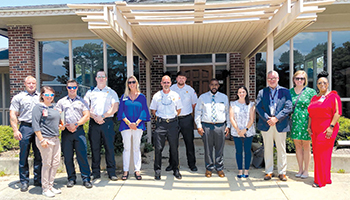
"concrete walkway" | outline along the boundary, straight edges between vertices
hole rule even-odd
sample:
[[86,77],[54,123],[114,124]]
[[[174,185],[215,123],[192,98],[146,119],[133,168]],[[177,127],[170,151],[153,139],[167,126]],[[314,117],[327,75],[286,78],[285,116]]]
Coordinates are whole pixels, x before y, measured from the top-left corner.
[[[107,175],[104,171],[101,179],[93,181],[94,188],[90,189],[83,187],[79,176],[77,183],[73,188],[67,188],[65,185],[67,181],[65,173],[60,173],[56,175],[55,183],[58,188],[61,188],[62,194],[56,196],[54,199],[72,199],[77,200],[104,199],[108,200],[119,199],[127,200],[132,199],[150,199],[154,200],[167,199],[184,199],[188,200],[197,199],[213,199],[217,200],[230,199],[270,199],[281,200],[288,199],[292,200],[333,199],[342,200],[349,199],[350,195],[350,174],[346,174],[332,173],[332,179],[333,183],[323,188],[312,188],[313,178],[313,174],[311,171],[309,179],[303,179],[295,178],[296,171],[288,171],[287,175],[289,179],[285,182],[280,181],[276,178],[270,181],[263,181],[263,169],[255,169],[251,167],[249,179],[240,179],[236,177],[237,173],[234,155],[234,147],[232,141],[226,141],[225,152],[225,178],[219,178],[215,172],[212,178],[206,178],[204,175],[203,145],[200,139],[195,139],[198,172],[191,172],[187,166],[184,144],[180,139],[180,159],[181,167],[180,171],[183,176],[182,180],[175,179],[171,172],[167,172],[163,171],[161,181],[154,181],[153,162],[153,152],[149,153],[142,166],[142,171],[143,181],[137,181],[132,174],[127,181],[120,180],[113,182],[108,179]],[[27,200],[34,199],[48,199],[41,195],[41,188],[32,186],[32,178],[28,192],[20,192],[19,188],[20,186],[17,175],[10,176],[0,177],[0,200],[11,199],[16,200],[23,199]],[[164,157],[163,164],[164,170],[167,165],[168,147],[163,152]],[[117,176],[121,177],[121,170]]]

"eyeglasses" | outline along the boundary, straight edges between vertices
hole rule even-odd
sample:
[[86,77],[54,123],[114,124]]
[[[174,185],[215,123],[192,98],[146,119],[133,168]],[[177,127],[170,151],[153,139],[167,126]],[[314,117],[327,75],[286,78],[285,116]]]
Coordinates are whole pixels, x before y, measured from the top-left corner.
[[267,78],[268,81],[276,81],[278,79],[276,78]]
[[164,84],[170,84],[170,82],[161,82]]
[[296,77],[295,80],[300,81],[304,81],[306,79],[303,77]]
[[106,76],[100,76],[102,75],[98,76],[96,77],[98,78],[106,78]]
[[77,86],[68,86],[66,87],[70,90],[74,89],[73,90],[77,89]]
[[55,94],[50,94],[44,93],[43,95],[46,97],[53,97],[54,95]]
[[316,83],[319,85],[323,84],[326,85],[328,83],[326,82],[320,82]]
[[136,81],[128,81],[128,84],[136,84]]

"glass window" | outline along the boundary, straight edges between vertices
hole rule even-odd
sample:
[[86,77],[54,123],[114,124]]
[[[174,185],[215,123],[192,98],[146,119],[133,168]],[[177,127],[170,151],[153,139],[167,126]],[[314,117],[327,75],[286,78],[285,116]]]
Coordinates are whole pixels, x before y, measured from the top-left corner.
[[290,50],[290,46],[289,41],[287,42],[274,51],[274,71],[275,69],[278,73],[280,78],[279,81],[279,85],[283,86],[284,87],[289,88],[289,58],[290,58],[289,54]]
[[73,65],[74,77],[80,85],[78,95],[84,96],[87,90],[96,85],[95,75],[98,71],[103,69],[103,44],[102,40],[98,39],[98,40],[72,40],[73,54]]
[[5,122],[3,120],[3,113],[4,112],[0,111],[0,125],[5,125]]
[[177,83],[176,80],[177,71],[178,73],[177,67],[167,67],[166,70],[167,71],[163,74],[170,76],[171,80],[172,80],[172,84],[176,84]]
[[301,69],[307,72],[308,76],[308,86],[317,89],[316,84],[317,74],[324,70],[327,70],[327,42],[328,32],[303,32],[305,33],[300,33],[294,37],[294,55],[295,71]]
[[265,52],[261,52],[256,54],[256,97],[258,94],[259,90],[264,89],[262,88],[266,87],[266,54]]
[[[3,88],[4,87],[0,86],[0,108],[3,108],[3,99],[6,97],[3,97],[3,91],[2,93]],[[3,77],[1,73],[0,74],[0,82],[2,86]],[[2,122],[1,119],[0,122]]]
[[215,57],[216,61],[215,59],[215,62],[226,62],[226,60],[227,54],[216,54]]
[[218,65],[217,67],[216,65],[215,71],[215,75],[216,79],[218,79],[220,85],[219,90],[221,92],[225,94],[228,92],[226,92],[227,86],[227,78],[229,75],[229,71],[227,70],[227,66],[225,65]]
[[177,64],[177,55],[170,55],[166,56],[166,63],[169,64]]
[[39,43],[39,56],[40,78],[40,85],[47,85],[52,87],[55,91],[55,101],[59,100],[59,99],[64,96],[68,94],[65,88],[65,84],[69,77],[69,54],[68,41],[43,41]]
[[211,63],[212,61],[212,54],[202,54],[198,55],[181,55],[181,63]]

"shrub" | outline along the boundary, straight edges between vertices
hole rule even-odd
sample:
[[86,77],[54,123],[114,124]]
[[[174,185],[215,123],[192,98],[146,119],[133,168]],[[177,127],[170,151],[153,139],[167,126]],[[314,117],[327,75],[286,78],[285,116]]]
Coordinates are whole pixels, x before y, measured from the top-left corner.
[[350,140],[350,119],[349,119],[345,117],[340,117],[339,121],[338,121],[340,126],[339,129],[338,135],[337,136],[336,141],[341,140]]
[[12,128],[9,126],[0,126],[0,152],[1,152],[9,150],[16,148],[19,148],[19,141],[15,139],[14,140],[13,132]]

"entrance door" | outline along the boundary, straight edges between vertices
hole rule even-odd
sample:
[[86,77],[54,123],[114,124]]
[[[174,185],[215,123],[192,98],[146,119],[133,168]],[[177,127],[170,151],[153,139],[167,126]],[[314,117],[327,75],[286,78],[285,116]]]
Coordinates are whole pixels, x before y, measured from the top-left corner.
[[189,67],[185,66],[181,66],[179,70],[184,72],[186,77],[187,77],[187,81],[186,84],[190,85],[196,92],[198,96],[198,97],[202,94],[208,91],[209,91],[209,83],[213,76],[212,75],[213,70],[212,66],[193,66]]

